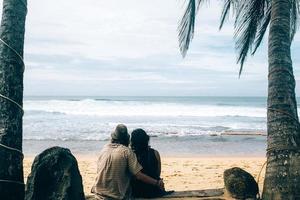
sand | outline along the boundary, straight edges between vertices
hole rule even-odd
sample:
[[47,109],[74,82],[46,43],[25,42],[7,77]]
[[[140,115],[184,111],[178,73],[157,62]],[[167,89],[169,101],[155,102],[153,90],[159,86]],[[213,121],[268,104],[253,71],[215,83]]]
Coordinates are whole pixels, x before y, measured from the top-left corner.
[[[162,157],[162,177],[165,182],[166,189],[179,191],[224,188],[223,175],[224,170],[233,167],[240,167],[251,173],[256,179],[266,159],[263,157],[204,157],[191,156],[187,157]],[[96,175],[96,162],[97,158],[96,156],[76,155],[83,180],[84,188],[86,194],[89,195]],[[30,167],[34,157],[25,157],[24,164],[24,168],[25,182],[27,176],[30,172]],[[264,175],[264,171],[263,169],[259,184],[261,190],[263,183]]]

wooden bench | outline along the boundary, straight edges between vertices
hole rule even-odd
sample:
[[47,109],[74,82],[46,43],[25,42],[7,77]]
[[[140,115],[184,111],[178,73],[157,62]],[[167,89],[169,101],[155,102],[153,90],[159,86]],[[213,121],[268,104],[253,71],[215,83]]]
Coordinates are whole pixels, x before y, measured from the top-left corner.
[[[224,189],[209,189],[205,190],[200,190],[182,191],[176,191],[173,193],[169,195],[167,195],[156,199],[163,199],[161,200],[168,199],[172,199],[185,198],[192,199],[211,200],[224,200],[225,198],[223,197],[224,193]],[[87,197],[86,195],[86,200],[95,200],[94,196],[92,195],[88,195]],[[141,198],[140,200],[142,200]]]

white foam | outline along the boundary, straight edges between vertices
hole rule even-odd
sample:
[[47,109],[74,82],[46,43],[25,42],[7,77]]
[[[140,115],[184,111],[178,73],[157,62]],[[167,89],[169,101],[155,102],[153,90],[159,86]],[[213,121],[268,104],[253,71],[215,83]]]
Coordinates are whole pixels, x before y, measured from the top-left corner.
[[227,130],[233,130],[266,131],[266,109],[260,104],[251,103],[250,106],[241,106],[234,104],[201,103],[194,102],[190,103],[184,102],[142,101],[121,101],[85,99],[80,101],[58,100],[28,100],[24,101],[25,114],[24,121],[24,139],[45,140],[106,140],[110,138],[110,133],[118,123],[123,123],[127,125],[130,131],[136,128],[143,128],[151,135],[173,137],[201,135],[218,135]]
[[172,103],[152,102],[130,101],[97,101],[89,99],[78,101],[56,100],[28,100],[24,102],[25,111],[39,111],[55,113],[60,113],[68,115],[76,115],[99,116],[133,116],[170,117],[182,116],[201,117],[211,117],[234,116],[257,117],[266,117],[266,109],[262,107],[233,106],[217,105],[200,105],[194,104]]

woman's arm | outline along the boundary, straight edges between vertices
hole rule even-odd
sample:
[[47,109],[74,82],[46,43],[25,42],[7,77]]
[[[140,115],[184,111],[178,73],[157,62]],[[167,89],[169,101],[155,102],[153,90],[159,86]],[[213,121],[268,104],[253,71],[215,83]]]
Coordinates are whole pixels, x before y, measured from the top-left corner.
[[160,155],[158,151],[154,150],[155,156],[156,157],[158,166],[157,165],[158,173],[159,178],[161,174],[161,160]]

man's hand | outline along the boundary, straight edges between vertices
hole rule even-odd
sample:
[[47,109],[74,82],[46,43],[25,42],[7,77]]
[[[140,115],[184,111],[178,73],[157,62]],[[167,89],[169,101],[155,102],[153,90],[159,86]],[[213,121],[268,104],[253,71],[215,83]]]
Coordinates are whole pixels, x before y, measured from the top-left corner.
[[165,191],[165,189],[163,179],[160,179],[158,182],[157,186],[162,190]]
[[162,190],[166,190],[164,188],[164,183],[162,179],[158,180],[152,178],[146,175],[141,172],[139,172],[135,175],[136,179],[137,179],[145,183],[146,183],[157,186],[158,187]]

